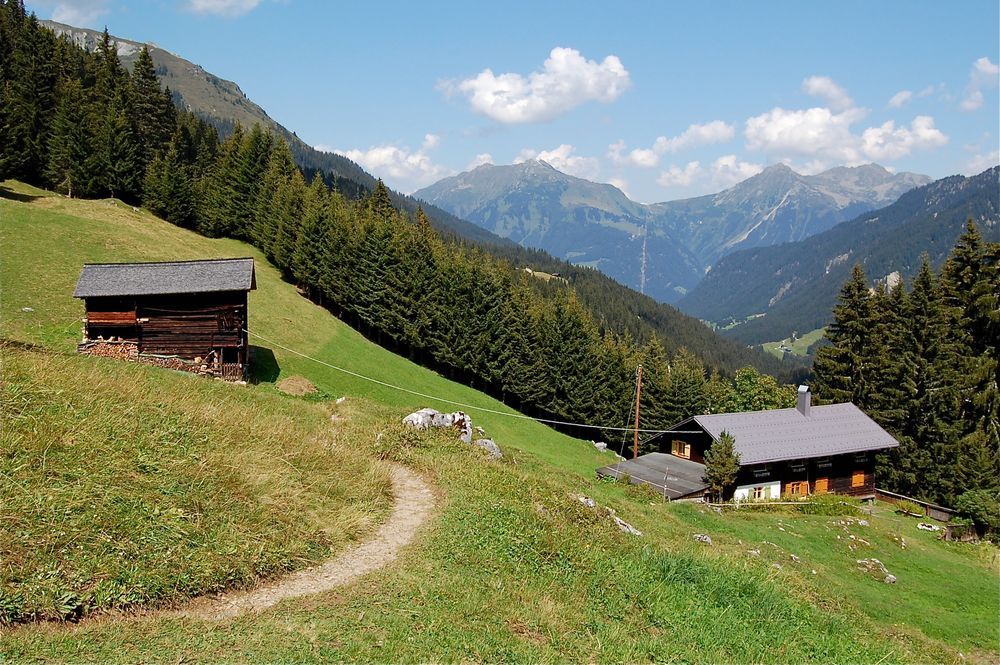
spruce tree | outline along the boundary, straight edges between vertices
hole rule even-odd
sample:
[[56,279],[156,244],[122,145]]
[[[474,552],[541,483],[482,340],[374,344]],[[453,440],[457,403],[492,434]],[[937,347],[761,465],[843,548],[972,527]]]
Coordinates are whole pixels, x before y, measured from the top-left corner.
[[704,455],[705,469],[703,480],[708,486],[710,494],[717,500],[722,500],[735,483],[740,467],[740,456],[735,450],[735,438],[727,431],[722,431],[718,441],[714,441]]
[[59,100],[53,120],[48,149],[48,162],[44,173],[46,181],[54,189],[71,197],[84,196],[88,193],[86,186],[89,180],[86,168],[87,160],[90,149],[90,141],[87,130],[83,92],[79,80],[63,80],[59,87]]
[[816,377],[814,392],[825,402],[842,402],[867,403],[871,389],[868,368],[865,364],[870,339],[873,329],[873,318],[870,294],[864,272],[860,264],[855,264],[850,278],[842,288],[838,303],[834,309],[834,322],[827,328],[826,337],[831,343],[817,351],[813,369]]

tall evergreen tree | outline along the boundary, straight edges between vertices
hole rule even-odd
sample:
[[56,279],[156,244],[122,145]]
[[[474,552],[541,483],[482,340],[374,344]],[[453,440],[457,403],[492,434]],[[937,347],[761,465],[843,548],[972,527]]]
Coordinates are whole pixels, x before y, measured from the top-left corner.
[[831,344],[818,350],[814,364],[814,370],[816,377],[815,392],[823,401],[864,403],[868,401],[871,388],[869,384],[869,368],[865,365],[873,324],[871,300],[866,277],[860,264],[855,264],[850,278],[841,291],[838,304],[834,309],[834,322],[828,327],[826,335]]
[[59,84],[59,99],[49,138],[48,161],[44,174],[47,182],[56,190],[69,196],[85,196],[88,192],[86,188],[89,180],[87,169],[87,159],[90,152],[90,138],[87,134],[87,126],[83,92],[79,80],[66,79]]

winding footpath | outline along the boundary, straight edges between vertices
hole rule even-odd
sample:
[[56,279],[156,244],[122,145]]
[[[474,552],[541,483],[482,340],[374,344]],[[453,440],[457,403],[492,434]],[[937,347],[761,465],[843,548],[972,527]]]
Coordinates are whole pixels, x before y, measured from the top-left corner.
[[401,549],[412,541],[420,527],[430,515],[435,503],[431,489],[419,475],[404,466],[394,465],[391,471],[394,499],[391,516],[371,539],[352,546],[325,563],[293,573],[254,589],[198,598],[170,615],[212,620],[223,620],[269,608],[286,599],[319,593],[341,586],[387,565],[396,559]]

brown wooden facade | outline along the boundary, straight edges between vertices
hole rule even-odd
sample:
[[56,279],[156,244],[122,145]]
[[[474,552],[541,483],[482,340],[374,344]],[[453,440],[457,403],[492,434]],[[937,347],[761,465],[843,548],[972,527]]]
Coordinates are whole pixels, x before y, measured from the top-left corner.
[[226,364],[237,363],[245,367],[248,358],[247,321],[247,291],[226,291],[205,293],[84,298],[86,310],[86,324],[85,335],[89,340],[118,338],[138,345],[140,353],[177,356],[189,360],[215,361]]

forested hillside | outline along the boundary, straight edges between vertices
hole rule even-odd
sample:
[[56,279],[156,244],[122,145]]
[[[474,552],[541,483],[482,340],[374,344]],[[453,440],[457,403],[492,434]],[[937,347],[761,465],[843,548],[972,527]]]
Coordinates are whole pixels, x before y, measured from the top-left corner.
[[764,314],[724,333],[747,344],[757,344],[820,328],[829,323],[840,285],[849,277],[852,265],[860,262],[871,279],[884,281],[893,271],[906,280],[915,276],[920,266],[922,253],[928,253],[932,265],[939,268],[969,219],[975,220],[985,238],[1000,241],[1000,168],[995,167],[973,177],[952,176],[905,193],[896,203],[863,215],[803,241],[737,252],[723,258],[680,304],[685,311],[721,325],[756,314]]
[[[648,427],[666,427],[697,407],[675,397],[687,393],[672,377],[693,377],[703,389],[706,385],[704,362],[732,373],[749,354],[732,343],[722,344],[693,320],[653,319],[640,328],[646,339],[636,339],[627,320],[657,308],[641,297],[621,298],[600,279],[582,289],[587,306],[574,289],[541,282],[479,249],[441,240],[420,211],[414,219],[396,209],[387,189],[379,183],[371,197],[353,201],[329,189],[320,176],[306,182],[285,141],[256,126],[248,132],[238,125],[224,142],[207,122],[175,109],[156,79],[148,50],[141,50],[130,74],[123,68],[106,33],[94,55],[55,36],[13,3],[4,3],[0,23],[4,55],[3,152],[0,156],[0,176],[45,184],[71,196],[114,197],[143,205],[175,224],[215,237],[225,236],[253,242],[312,299],[340,314],[368,335],[400,353],[485,390],[530,413],[573,422],[617,423],[628,410],[636,364],[647,365]],[[688,344],[700,358],[681,349]],[[599,307],[614,302],[605,315]],[[596,320],[587,307],[602,313]]]
[[[730,375],[740,366],[750,365],[788,381],[801,373],[801,367],[793,362],[780,363],[771,357],[706,334],[696,320],[618,284],[599,271],[575,266],[543,252],[522,248],[452,214],[387,189],[393,207],[415,217],[421,205],[432,227],[448,242],[477,247],[518,267],[559,273],[567,278],[582,303],[601,329],[631,335],[637,342],[647,343],[655,333],[670,351],[685,346],[708,364]],[[308,183],[317,175],[349,201],[369,196],[378,182],[356,164],[339,155],[314,150],[246,97],[235,83],[220,78],[177,55],[154,46],[57,23],[41,21],[90,54],[109,46],[135,79],[137,63],[148,76],[148,63],[151,59],[155,75],[171,94],[175,103],[219,132],[219,139],[226,139],[240,123],[244,128],[257,124],[284,140]],[[192,139],[181,161],[193,166],[195,145],[201,145],[206,130],[181,113],[177,122],[187,125]],[[196,180],[204,175],[202,167],[191,167],[191,176]],[[54,187],[54,180],[36,180],[26,177],[27,181]],[[531,280],[532,289],[545,290],[544,284]],[[205,146],[207,158],[214,156],[214,147]],[[102,195],[97,191],[80,191],[77,195]],[[39,149],[45,151],[47,140],[39,140]],[[48,87],[56,84],[49,71]],[[125,200],[142,200],[124,194]],[[39,114],[45,115],[44,99]],[[180,208],[192,208],[191,204],[180,204]],[[215,137],[205,138],[214,146]],[[43,45],[43,55],[49,47]]]
[[971,220],[938,273],[934,271],[926,254],[910,290],[902,283],[890,290],[881,286],[872,291],[862,267],[856,264],[849,280],[844,284],[828,335],[830,345],[818,350],[815,366],[817,396],[828,402],[852,401],[896,437],[902,445],[883,454],[877,473],[877,486],[952,507],[972,498],[961,499],[965,493],[981,491],[995,503],[1000,483],[1000,392],[998,388],[998,341],[1000,337],[1000,243],[986,242]]

